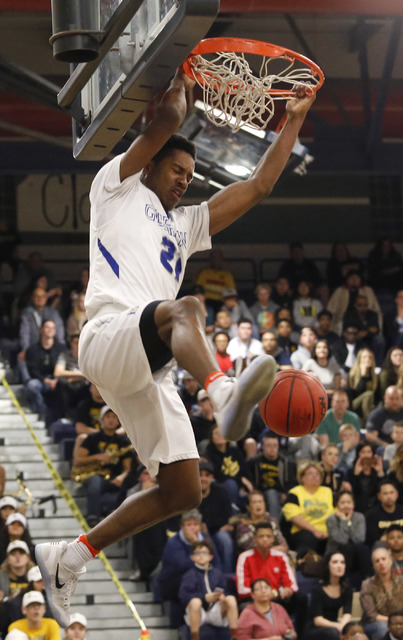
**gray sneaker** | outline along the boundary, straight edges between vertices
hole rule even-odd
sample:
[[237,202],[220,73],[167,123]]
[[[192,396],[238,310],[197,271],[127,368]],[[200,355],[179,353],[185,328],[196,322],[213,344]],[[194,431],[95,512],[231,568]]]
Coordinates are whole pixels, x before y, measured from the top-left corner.
[[65,568],[62,562],[61,558],[68,545],[66,541],[38,544],[35,548],[35,552],[36,560],[44,580],[48,601],[53,614],[59,625],[64,628],[70,624],[70,599],[74,593],[77,583],[79,577],[86,572],[85,567],[77,572],[73,572]]
[[215,417],[217,423],[224,438],[228,440],[239,441],[249,430],[254,408],[272,389],[277,371],[276,361],[270,355],[262,355],[255,358],[242,373],[238,380],[228,385],[229,393],[222,393],[222,406],[217,406]]

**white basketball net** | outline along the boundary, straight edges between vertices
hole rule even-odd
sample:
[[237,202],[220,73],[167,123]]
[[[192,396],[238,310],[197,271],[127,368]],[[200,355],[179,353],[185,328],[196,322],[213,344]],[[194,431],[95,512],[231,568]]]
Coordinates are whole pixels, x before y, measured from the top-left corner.
[[[215,53],[215,58],[209,60],[199,55],[192,57],[191,66],[196,82],[202,87],[204,107],[209,120],[219,127],[229,126],[235,134],[245,124],[255,129],[261,130],[266,128],[267,124],[274,115],[274,101],[293,97],[269,92],[279,84],[282,90],[291,90],[295,84],[304,84],[312,89],[319,85],[319,80],[313,73],[309,66],[297,66],[303,64],[297,59],[291,59],[283,55],[275,58],[264,56],[260,67],[259,76],[252,71],[244,53],[226,52]],[[269,66],[274,62],[276,67],[283,65],[281,70],[276,69],[276,73],[270,73]]]

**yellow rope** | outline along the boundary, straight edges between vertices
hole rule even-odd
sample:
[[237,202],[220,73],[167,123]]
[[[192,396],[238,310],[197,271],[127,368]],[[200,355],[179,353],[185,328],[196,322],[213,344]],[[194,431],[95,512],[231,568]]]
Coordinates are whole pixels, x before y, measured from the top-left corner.
[[[37,436],[33,428],[29,422],[21,406],[7,381],[3,376],[1,380],[19,414],[22,418],[49,471],[51,477],[58,491],[69,507],[72,513],[84,531],[88,532],[90,528],[75,501],[72,495],[65,485],[60,475],[54,466],[50,458],[44,449]],[[124,589],[105,554],[101,550],[99,557],[110,575],[113,583],[115,584],[125,603],[130,609],[134,617],[138,623],[142,631],[141,636],[141,640],[150,640],[149,633],[135,606]]]

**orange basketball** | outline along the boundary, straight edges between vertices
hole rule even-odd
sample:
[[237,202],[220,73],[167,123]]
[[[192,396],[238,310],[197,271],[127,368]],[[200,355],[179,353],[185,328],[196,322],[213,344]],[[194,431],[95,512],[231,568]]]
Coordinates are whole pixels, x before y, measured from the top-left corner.
[[296,437],[306,435],[313,432],[323,420],[328,407],[328,400],[326,391],[319,379],[307,372],[289,369],[277,373],[272,391],[259,404],[260,412],[263,420],[268,427],[279,435]]

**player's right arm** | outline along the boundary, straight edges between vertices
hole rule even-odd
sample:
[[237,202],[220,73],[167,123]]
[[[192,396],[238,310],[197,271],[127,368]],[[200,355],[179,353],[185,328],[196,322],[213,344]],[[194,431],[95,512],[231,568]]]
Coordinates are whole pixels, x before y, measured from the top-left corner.
[[177,132],[185,117],[187,110],[186,91],[191,89],[195,83],[179,68],[157,107],[154,117],[143,133],[139,135],[122,158],[120,165],[120,177],[121,181],[141,171],[151,160],[173,134]]

